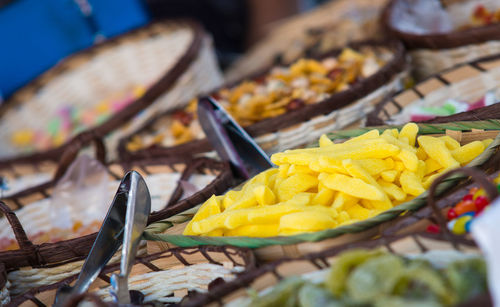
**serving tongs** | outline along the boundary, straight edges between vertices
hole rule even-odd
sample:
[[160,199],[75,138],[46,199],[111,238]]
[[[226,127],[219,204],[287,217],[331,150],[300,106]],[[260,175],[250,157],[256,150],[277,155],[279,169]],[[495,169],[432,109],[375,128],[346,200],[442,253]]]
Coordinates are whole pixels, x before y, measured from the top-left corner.
[[[81,294],[87,291],[90,286],[123,243],[119,276],[114,273],[111,277],[111,294],[115,301],[121,304],[131,304],[127,280],[135,258],[141,237],[147,222],[151,206],[151,198],[146,183],[139,173],[132,171],[126,174],[122,180],[90,252],[74,285],[70,286],[66,285],[59,288],[56,295],[55,306],[64,306],[71,296]],[[140,299],[140,295],[133,296]]]
[[260,148],[249,134],[218,104],[216,100],[210,97],[201,97],[198,102],[197,114],[201,126],[207,138],[222,160],[229,162],[235,175],[242,179],[246,180],[261,172],[274,166],[264,151]]

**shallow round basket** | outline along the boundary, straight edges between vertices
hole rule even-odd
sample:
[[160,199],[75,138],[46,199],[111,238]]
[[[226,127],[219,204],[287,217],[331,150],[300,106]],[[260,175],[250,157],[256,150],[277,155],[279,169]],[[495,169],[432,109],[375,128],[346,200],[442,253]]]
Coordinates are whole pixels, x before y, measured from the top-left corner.
[[[347,89],[334,94],[323,100],[272,118],[268,118],[251,125],[244,127],[249,134],[256,138],[256,142],[269,154],[281,151],[309,143],[315,140],[322,134],[334,130],[339,130],[351,125],[359,125],[360,121],[373,109],[374,105],[387,95],[402,88],[402,79],[407,76],[407,64],[403,46],[397,42],[380,42],[366,41],[348,45],[354,49],[366,48],[376,50],[386,50],[393,54],[391,58],[383,67],[373,74],[352,85]],[[154,145],[149,148],[141,149],[132,152],[127,149],[127,144],[135,137],[150,133],[152,128],[157,122],[172,116],[176,110],[172,110],[154,117],[143,126],[120,141],[119,150],[122,158],[136,158],[162,156],[190,155],[210,151],[211,147],[206,139],[198,139],[178,145],[169,146]],[[337,49],[317,57],[322,58],[338,55],[342,49]],[[266,75],[272,68],[246,79],[259,79]],[[243,82],[244,79],[235,84]],[[235,86],[231,84],[227,87]]]
[[310,11],[288,18],[273,25],[263,38],[225,71],[225,79],[229,82],[236,81],[250,74],[259,72],[269,66],[277,63],[289,63],[301,56],[319,51],[325,51],[329,48],[339,48],[354,40],[373,39],[384,32],[379,28],[378,17],[388,0],[338,0],[326,2],[320,6]]
[[[256,263],[251,250],[224,246],[216,247],[205,246],[193,248],[176,248],[150,255],[136,258],[128,280],[130,290],[135,290],[135,295],[139,290],[144,297],[144,303],[154,302],[164,304],[178,303],[193,290],[205,292],[217,284],[225,281],[229,281],[239,277],[242,273],[255,269]],[[19,295],[12,297],[12,305],[28,306],[35,304],[39,306],[53,306],[56,290],[66,284],[72,284],[79,274],[73,274],[58,282],[31,289]],[[99,305],[111,300],[109,292],[110,286],[110,276],[114,273],[118,274],[120,270],[119,264],[113,264],[105,267],[97,279],[91,286],[87,294],[71,297],[66,306],[78,306],[79,302],[89,300]]]
[[[407,0],[392,0],[386,7],[382,15],[382,22],[389,36],[403,41],[405,45],[408,49],[413,61],[412,65],[417,78],[421,79],[455,65],[460,63],[469,62],[479,58],[500,53],[500,23],[466,30],[443,33],[429,34],[416,34],[400,31],[393,25],[392,18],[394,8],[397,2],[403,3]],[[461,0],[459,1],[447,1],[452,3],[445,7],[448,12],[456,17],[468,18],[471,14],[475,5],[480,4],[500,8],[500,4],[495,0]]]
[[[427,78],[410,89],[404,90],[392,96],[388,96],[375,106],[374,110],[367,115],[366,126],[372,126],[388,124],[400,124],[408,122],[412,107],[416,106],[423,107],[440,107],[449,99],[453,99],[473,103],[485,95],[489,91],[493,91],[498,97],[500,93],[500,54],[464,64],[460,64]],[[473,120],[495,119],[500,117],[500,106],[495,104],[484,108],[470,111],[448,117],[438,118],[428,121],[434,123],[443,122]]]
[[[427,191],[412,200],[401,204],[385,211],[371,218],[347,225],[321,231],[288,236],[280,236],[263,238],[259,237],[234,237],[186,236],[182,235],[184,228],[198,210],[198,206],[175,216],[149,225],[144,234],[152,250],[162,250],[173,246],[222,245],[229,245],[254,248],[257,258],[264,261],[274,260],[284,257],[299,257],[312,252],[317,252],[331,247],[375,237],[383,233],[384,229],[391,226],[398,217],[410,215],[426,205],[428,192]],[[479,167],[489,172],[497,171],[500,166],[500,133],[500,120],[481,122],[463,122],[443,124],[419,124],[419,135],[441,135],[446,134],[460,141],[462,145],[477,140],[496,138],[483,153],[467,165]],[[450,179],[440,184],[436,192],[436,196],[440,196],[467,178],[462,174],[455,174]],[[340,131],[329,134],[330,138],[334,140],[342,140],[362,134],[374,128],[364,128],[360,129]],[[386,128],[402,128],[400,126],[375,127],[382,131]],[[483,131],[470,131],[477,128]]]
[[[59,176],[47,183],[22,191],[2,200],[0,207],[5,216],[0,219],[2,237],[16,239],[19,249],[15,250],[0,252],[0,263],[4,263],[9,272],[10,288],[11,293],[18,294],[28,289],[49,283],[58,281],[79,270],[96,237],[96,233],[63,241],[53,243],[33,244],[26,234],[34,235],[42,231],[48,231],[52,230],[50,199],[51,194]],[[166,158],[158,158],[107,164],[106,167],[109,173],[111,180],[109,187],[111,195],[117,190],[120,179],[130,170],[138,171],[145,179],[148,184],[152,199],[152,212],[149,218],[149,223],[164,219],[184,211],[208,199],[212,194],[222,193],[229,187],[233,185],[233,177],[228,164],[207,158],[200,158],[193,160]],[[197,191],[186,190],[186,181],[197,187]],[[67,167],[70,163],[61,163],[59,173],[64,173],[63,169]],[[56,268],[50,268],[53,264],[63,264]],[[23,272],[14,273],[10,271]]]
[[[424,254],[429,251],[447,251],[456,250],[466,254],[481,255],[480,251],[473,241],[453,236],[449,238],[442,235],[435,235],[424,233],[416,233],[406,236],[389,236],[370,241],[348,244],[313,254],[306,255],[299,258],[284,258],[260,267],[241,276],[237,280],[216,286],[207,293],[194,295],[188,298],[183,302],[182,306],[221,306],[240,299],[249,298],[251,293],[256,294],[263,290],[273,286],[286,277],[295,276],[327,269],[335,264],[336,257],[343,252],[356,249],[381,249],[399,256]],[[492,305],[488,294],[474,299],[469,306],[479,306]]]
[[71,107],[82,112],[89,110],[100,110],[102,101],[112,100],[117,94],[129,95],[140,86],[142,93],[135,93],[127,105],[101,121],[94,121],[83,128],[93,133],[84,134],[89,138],[81,140],[90,141],[91,135],[106,137],[106,143],[113,156],[120,135],[135,127],[157,112],[179,107],[191,97],[219,86],[222,80],[210,40],[199,25],[193,22],[168,20],[158,22],[117,37],[66,58],[10,97],[0,108],[0,159],[4,163],[14,163],[39,158],[55,161],[77,132],[62,136],[56,143],[30,148],[20,148],[12,143],[11,138],[16,131],[27,131],[48,132],[49,126],[63,107]]

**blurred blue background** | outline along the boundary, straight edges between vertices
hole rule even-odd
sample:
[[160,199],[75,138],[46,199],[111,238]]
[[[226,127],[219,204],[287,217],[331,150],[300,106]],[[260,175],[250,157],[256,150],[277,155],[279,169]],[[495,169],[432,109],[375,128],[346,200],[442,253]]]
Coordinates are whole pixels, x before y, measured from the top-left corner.
[[94,27],[98,29],[106,37],[112,37],[145,24],[150,20],[146,9],[140,0],[86,0],[92,8],[93,19],[86,18],[76,1],[72,0],[22,0],[6,1],[0,1],[0,76],[0,96],[7,97],[17,89],[31,80],[55,64],[62,58],[74,52],[90,46],[94,43],[95,37]]

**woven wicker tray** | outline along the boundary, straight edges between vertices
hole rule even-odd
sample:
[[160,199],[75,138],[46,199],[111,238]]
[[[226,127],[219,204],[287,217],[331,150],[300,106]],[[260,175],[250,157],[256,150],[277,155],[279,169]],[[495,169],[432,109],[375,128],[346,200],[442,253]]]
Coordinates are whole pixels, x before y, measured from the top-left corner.
[[[358,123],[365,115],[372,110],[374,104],[388,94],[401,88],[401,82],[406,73],[407,66],[404,54],[404,50],[400,44],[395,42],[384,43],[378,42],[360,42],[349,45],[355,49],[363,47],[378,48],[386,48],[393,53],[392,59],[378,71],[369,77],[362,80],[346,90],[334,94],[322,101],[275,117],[266,119],[246,127],[246,131],[256,138],[257,143],[269,154],[309,143],[315,140],[322,134],[329,131],[341,129],[347,126]],[[173,111],[158,115],[139,129],[120,141],[119,151],[123,158],[137,158],[157,156],[169,156],[193,154],[209,151],[211,147],[206,139],[200,139],[170,147],[155,146],[145,149],[132,152],[128,151],[126,144],[135,136],[149,132],[155,123],[162,118],[171,115]],[[337,49],[319,57],[335,56],[342,50]],[[248,78],[253,79],[261,77],[270,69]]]
[[[220,285],[214,288],[206,294],[202,294],[194,296],[184,302],[183,306],[219,306],[232,301],[238,298],[246,297],[249,289],[260,291],[276,284],[282,279],[286,277],[303,274],[320,270],[325,269],[335,264],[335,259],[338,254],[347,250],[360,248],[369,249],[380,248],[399,255],[412,254],[421,254],[428,251],[443,250],[451,250],[456,249],[466,253],[481,254],[473,241],[468,240],[454,236],[449,239],[441,235],[434,235],[423,233],[416,233],[406,236],[398,236],[386,237],[371,241],[349,244],[344,245],[314,254],[306,255],[302,257],[294,259],[289,258],[281,259],[269,264],[263,266],[240,277],[235,281]],[[485,299],[491,305],[487,297],[481,297],[475,302],[482,306],[480,303]]]
[[5,145],[0,151],[0,159],[10,163],[42,157],[49,160],[56,160],[70,141],[43,151],[37,151],[26,153],[9,145],[11,136],[14,131],[28,128],[45,130],[52,115],[61,107],[70,104],[83,110],[87,110],[94,107],[101,101],[119,92],[129,92],[131,87],[140,85],[146,87],[144,94],[110,117],[102,123],[87,129],[91,132],[79,137],[87,144],[93,136],[107,137],[106,142],[113,156],[120,134],[139,125],[154,113],[176,107],[193,96],[220,85],[222,80],[210,41],[198,24],[186,21],[167,21],[155,23],[110,40],[69,57],[14,94],[0,109],[0,141]]
[[[400,31],[393,26],[390,20],[395,3],[402,0],[392,0],[385,8],[382,15],[382,21],[387,32],[390,37],[394,37],[403,41],[410,51],[413,62],[413,66],[416,76],[421,79],[455,65],[461,63],[472,61],[479,58],[500,53],[500,24],[494,24],[462,31],[458,31],[440,34],[435,34],[419,35]],[[465,16],[470,16],[472,10],[471,3],[490,5],[500,8],[498,2],[494,0],[484,1],[460,0],[462,1],[455,1],[446,7],[448,11]]]
[[[146,296],[146,301],[156,299],[176,298],[180,299],[186,295],[190,289],[185,286],[180,286],[173,293],[173,297],[166,297],[165,289],[159,281],[167,281],[171,278],[168,269],[188,267],[197,264],[215,264],[222,265],[227,269],[241,266],[246,272],[255,268],[255,260],[251,250],[231,247],[214,247],[206,246],[198,248],[178,248],[151,255],[137,258],[129,278],[130,290],[139,290]],[[78,275],[71,275],[63,280],[30,290],[20,295],[12,297],[12,304],[16,306],[30,303],[39,306],[51,306],[54,301],[56,289],[65,284],[74,282]],[[72,302],[68,302],[68,306],[78,306],[77,302],[91,296],[99,304],[104,304],[93,292],[110,286],[110,274],[119,272],[119,263],[105,267],[99,277],[89,290],[91,294],[74,297]],[[211,288],[213,280],[207,280],[206,284]],[[104,289],[98,293],[110,295]],[[217,278],[214,283],[223,281]],[[194,281],[195,277],[193,276],[189,280]]]
[[313,10],[286,19],[271,25],[267,34],[229,68],[225,73],[225,79],[230,82],[238,80],[250,74],[255,73],[271,65],[279,63],[289,63],[304,54],[314,53],[327,47],[340,47],[354,40],[373,39],[378,35],[383,35],[378,23],[378,16],[388,0],[336,0],[327,2]]
[[[255,248],[256,256],[260,259],[266,261],[278,259],[284,256],[295,257],[350,242],[358,241],[379,235],[383,230],[391,225],[396,218],[409,215],[426,205],[427,192],[425,192],[412,201],[396,206],[372,218],[359,222],[323,231],[284,237],[257,238],[243,237],[218,237],[196,236],[182,236],[181,234],[186,224],[196,212],[197,207],[171,218],[151,224],[146,230],[145,238],[152,241],[148,243],[148,248],[153,251],[169,248],[171,245],[192,246],[201,244],[216,245],[228,244],[238,246]],[[438,125],[420,125],[420,134],[437,135],[445,133],[456,138],[463,144],[492,137],[496,137],[495,141],[484,153],[469,164],[483,168],[491,172],[498,170],[500,158],[498,151],[500,144],[500,121],[495,121],[496,128],[490,131],[474,132],[466,132],[473,127],[481,128],[481,124],[493,124],[489,122],[472,122],[467,125],[463,123]],[[333,132],[328,136],[332,139],[339,140],[360,135],[370,129],[364,128],[359,130]],[[465,178],[464,176],[458,176],[440,185],[437,195],[441,195]]]
[[[20,284],[28,285],[33,282],[35,286],[47,283],[42,279],[34,280],[29,277],[35,271],[40,270],[59,279],[61,274],[67,274],[79,269],[83,263],[72,262],[85,258],[97,234],[89,235],[64,241],[34,245],[27,237],[23,228],[29,227],[31,233],[36,233],[36,229],[46,229],[50,219],[48,211],[42,202],[50,196],[56,181],[55,180],[23,191],[4,199],[0,207],[9,220],[20,249],[14,251],[0,252],[0,263],[4,263],[8,270],[15,270],[23,268],[24,275],[19,277],[19,280],[11,280],[15,288]],[[233,184],[233,177],[228,164],[205,158],[190,160],[170,158],[157,158],[108,164],[107,168],[112,179],[116,180],[121,178],[128,170],[137,170],[148,182],[148,178],[159,177],[175,173],[179,173],[179,180],[187,180],[196,175],[210,175],[214,177],[208,185],[189,197],[181,199],[184,193],[183,185],[179,182],[172,182],[170,198],[162,187],[149,187],[153,197],[160,198],[155,202],[162,207],[161,203],[165,198],[165,208],[150,214],[149,223],[169,217],[188,209],[202,202],[215,193],[222,193]],[[57,272],[53,271],[49,268],[35,269],[42,266],[46,267],[56,263],[69,263],[65,271]],[[17,217],[16,212],[26,221],[32,221],[25,224],[20,223]],[[29,205],[37,201],[36,210]],[[63,166],[58,170],[64,170]]]
[[[430,107],[435,106],[441,106],[448,99],[457,99],[461,101],[467,101],[471,103],[484,96],[486,92],[491,90],[500,93],[500,54],[464,64],[459,64],[452,68],[447,69],[422,81],[415,86],[409,89],[400,92],[391,97],[387,97],[376,105],[375,109],[368,114],[366,124],[369,126],[373,125],[394,124],[402,123],[398,116],[403,110],[415,105]],[[500,118],[500,106],[496,105],[442,118],[438,118],[428,121],[433,123],[459,121],[493,119]]]

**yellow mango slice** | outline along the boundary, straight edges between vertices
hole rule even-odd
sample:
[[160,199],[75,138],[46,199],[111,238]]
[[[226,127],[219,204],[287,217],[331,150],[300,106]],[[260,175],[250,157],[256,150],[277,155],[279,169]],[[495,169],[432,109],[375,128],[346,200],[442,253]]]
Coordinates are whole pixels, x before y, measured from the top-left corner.
[[454,168],[459,167],[459,163],[452,157],[451,152],[447,148],[442,140],[429,136],[419,136],[418,141],[419,145],[424,148],[428,156],[435,160],[445,168],[453,167]]
[[349,214],[350,218],[360,220],[369,219],[367,218],[371,217],[371,210],[367,209],[363,207],[358,204],[355,204],[345,211]]
[[338,216],[337,219],[336,219],[339,224],[342,223],[346,222],[346,221],[350,220],[350,218],[349,214],[345,211],[341,211]]
[[358,202],[358,198],[349,195],[341,192],[339,192],[335,197],[334,201],[331,207],[335,209],[339,212],[341,212],[341,210],[344,210],[357,203]]
[[283,180],[277,189],[278,189],[278,198],[280,202],[288,200],[292,198],[295,194],[306,191],[318,185],[318,180],[316,176],[312,176],[307,174],[295,174]]
[[442,168],[442,166],[435,160],[430,158],[424,161],[426,166],[425,169],[425,174],[423,175],[427,175],[436,171]]
[[399,201],[404,201],[407,196],[407,195],[401,188],[394,184],[390,182],[382,181],[384,180],[379,180],[378,182],[382,188],[391,198],[396,200]]
[[407,138],[409,146],[415,146],[415,142],[419,129],[418,125],[414,123],[409,123],[405,125],[404,125],[399,134],[399,138]]
[[458,141],[451,137],[447,135],[445,136],[438,137],[438,139],[442,140],[445,144],[445,145],[450,151],[453,150],[460,148],[460,144]]
[[319,142],[319,146],[322,147],[326,147],[334,144],[332,140],[331,140],[324,134],[320,136]]
[[327,229],[335,227],[337,224],[337,222],[329,216],[321,212],[315,211],[306,211],[304,212],[297,212],[285,215],[281,217],[279,227],[280,230],[289,229],[296,230],[300,230],[305,232],[310,231],[315,231]]
[[258,185],[253,189],[253,193],[255,196],[257,203],[262,206],[266,206],[274,204],[276,199],[274,194],[270,188],[264,185]]
[[290,167],[290,164],[285,164],[287,163],[279,165],[279,171],[278,176],[283,177],[281,178],[286,178],[288,174],[288,171]]
[[379,137],[380,135],[379,131],[377,129],[373,129],[361,135],[350,139],[344,142],[344,144],[351,144],[356,143],[362,140],[373,139],[375,139]]
[[417,150],[416,154],[418,158],[418,159],[422,160],[426,160],[428,158],[427,154],[424,149],[423,147],[418,147]]
[[322,188],[324,189],[319,189],[318,193],[315,195],[311,202],[311,203],[315,205],[330,206],[332,205],[334,200],[335,194],[336,192],[327,188]]
[[366,183],[361,179],[349,177],[341,174],[334,174],[332,175],[328,175],[322,182],[325,186],[333,190],[342,192],[349,195],[359,198],[373,200],[384,200],[384,193],[374,186]]
[[390,158],[386,158],[388,159],[364,159],[358,160],[358,162],[364,169],[370,173],[370,175],[374,175],[382,173],[384,171],[392,169],[394,166],[394,161]]
[[468,163],[478,156],[483,152],[485,148],[483,143],[480,141],[474,141],[472,142],[467,144],[463,146],[452,151],[451,153],[454,159],[458,161],[461,165],[464,165]]
[[278,235],[278,230],[279,224],[254,224],[241,226],[231,230],[225,231],[225,236],[237,236],[260,237],[269,237]]
[[381,175],[382,179],[388,182],[394,182],[398,174],[398,171],[396,170],[388,170],[381,173]]
[[396,146],[401,149],[405,149],[413,153],[416,153],[416,148],[413,147],[406,143],[401,141],[395,137],[389,134],[382,134],[382,136],[380,136],[388,142],[388,143]]
[[402,149],[396,157],[402,161],[406,169],[407,169],[412,172],[413,172],[417,171],[418,165],[418,159],[415,153],[411,152],[406,149]]
[[493,139],[484,139],[486,140],[482,140],[482,142],[485,148],[487,148],[493,141]]
[[295,165],[291,165],[288,170],[287,175],[287,176],[291,176],[295,174],[299,174],[299,173],[315,175],[315,171],[312,170],[308,167],[310,166]]
[[399,181],[400,181],[403,191],[408,194],[412,195],[417,196],[424,192],[425,190],[416,174],[405,170],[401,173]]

